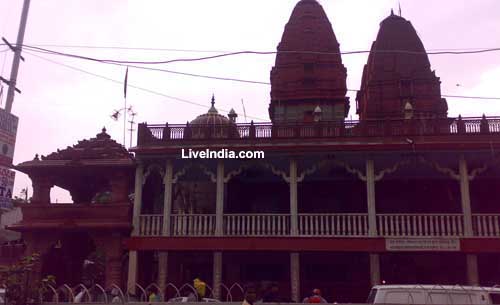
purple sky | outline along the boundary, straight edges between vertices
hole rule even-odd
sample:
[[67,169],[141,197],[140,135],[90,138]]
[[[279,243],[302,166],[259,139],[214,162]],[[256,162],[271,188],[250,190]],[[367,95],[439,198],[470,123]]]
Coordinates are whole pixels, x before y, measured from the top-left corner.
[[[275,51],[285,25],[297,0],[257,0],[249,1],[231,0],[137,1],[107,0],[32,0],[24,44],[45,46],[50,49],[96,57],[129,60],[159,60],[206,56],[214,53],[50,47],[49,45],[109,46],[228,51],[248,50]],[[123,108],[123,85],[70,69],[33,56],[25,52],[18,79],[18,86],[23,93],[15,98],[13,113],[20,118],[14,163],[32,159],[36,153],[44,155],[96,135],[104,125],[115,140],[122,141],[122,123],[113,121],[110,117],[114,109]],[[240,114],[238,121],[243,122],[241,99],[245,101],[247,116],[268,121],[269,86],[203,79],[157,72],[130,69],[128,83],[207,106],[195,106],[128,87],[128,101],[138,113],[137,121],[152,123],[183,123],[207,111],[212,93],[216,95],[216,107],[220,110],[234,109]],[[411,21],[427,50],[483,48],[500,47],[500,0],[423,0],[417,1],[401,0],[402,16]],[[432,67],[442,80],[442,94],[459,95],[500,96],[500,52],[475,55],[443,55],[430,57]],[[368,50],[376,36],[380,23],[390,12],[391,7],[397,12],[398,0],[321,0],[322,4],[331,22],[342,51]],[[274,63],[274,55],[244,55],[235,57],[192,63],[178,63],[160,66],[171,70],[269,82],[269,71]],[[475,116],[500,114],[500,101],[483,101],[448,98],[449,115]],[[16,40],[22,0],[0,1],[0,34],[12,42]],[[36,54],[49,59],[123,82],[125,68],[50,55]],[[341,58],[348,71],[348,88],[358,90],[366,55],[346,55]],[[9,79],[12,54],[8,52],[0,52],[0,74]],[[26,176],[18,172],[14,194],[19,194],[20,189],[32,184]],[[71,200],[66,193],[53,189],[52,200],[61,202]],[[355,118],[355,101],[353,93],[349,93],[351,100],[351,115]]]

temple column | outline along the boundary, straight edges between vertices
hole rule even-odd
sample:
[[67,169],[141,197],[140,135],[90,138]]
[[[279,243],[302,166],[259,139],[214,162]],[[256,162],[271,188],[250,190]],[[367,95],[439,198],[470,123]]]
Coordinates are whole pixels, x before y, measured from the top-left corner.
[[121,174],[113,176],[110,180],[111,192],[111,202],[114,203],[122,203],[124,204],[129,202],[128,193],[129,186],[127,174],[126,176],[123,172]]
[[220,251],[216,251],[213,255],[213,297],[218,300],[220,299],[221,294],[222,270],[222,252]]
[[31,176],[33,191],[33,195],[31,201],[32,203],[37,204],[50,204],[50,191],[54,184],[48,178],[44,177],[35,176]]
[[[468,170],[467,166],[467,162],[463,154],[460,156],[459,163],[460,189],[461,193],[461,201],[463,217],[464,227],[464,233],[465,237],[473,237],[472,222],[472,216],[470,199],[469,180]],[[479,285],[478,269],[477,254],[466,254],[467,268],[467,279],[469,285]]]
[[216,190],[216,225],[215,236],[223,236],[223,224],[224,202],[224,162],[220,158],[217,162]]
[[[224,167],[224,162],[220,158],[217,162],[216,191],[216,225],[215,236],[220,237],[224,235],[223,227],[224,205],[224,195],[225,191],[224,174],[225,176]],[[220,298],[220,294],[222,275],[222,251],[216,251],[213,255],[213,292],[214,298],[218,299]]]
[[[173,187],[173,167],[172,160],[167,160],[166,163],[164,179],[164,206],[163,211],[162,236],[170,236],[171,222],[172,199]],[[167,280],[168,256],[168,252],[158,252],[158,284],[161,289],[163,294],[165,289]]]
[[294,252],[290,253],[290,260],[291,292],[291,298],[293,302],[301,302],[300,295],[300,256],[298,252]]
[[[366,177],[367,199],[368,223],[369,237],[377,237],[376,209],[375,190],[375,178],[374,161],[370,159],[366,159]],[[379,254],[375,253],[369,253],[370,265],[370,278],[372,286],[380,284],[380,261]]]
[[[142,191],[143,183],[144,167],[142,163],[138,163],[136,168],[135,179],[134,205],[133,208],[133,225],[132,236],[139,236],[139,227],[140,217],[142,202]],[[128,276],[127,287],[128,291],[133,292],[134,294],[137,280],[137,271],[138,253],[134,249],[129,252],[129,257]]]
[[298,215],[297,182],[297,161],[293,157],[290,161],[289,177],[290,197],[290,212],[291,236],[298,236]]

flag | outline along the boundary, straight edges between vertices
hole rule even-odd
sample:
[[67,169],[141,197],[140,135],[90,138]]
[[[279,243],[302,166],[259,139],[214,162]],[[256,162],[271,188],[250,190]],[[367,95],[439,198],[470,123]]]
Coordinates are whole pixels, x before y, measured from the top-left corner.
[[124,97],[125,99],[127,95],[127,91],[128,75],[128,65],[127,67],[125,76],[124,85]]

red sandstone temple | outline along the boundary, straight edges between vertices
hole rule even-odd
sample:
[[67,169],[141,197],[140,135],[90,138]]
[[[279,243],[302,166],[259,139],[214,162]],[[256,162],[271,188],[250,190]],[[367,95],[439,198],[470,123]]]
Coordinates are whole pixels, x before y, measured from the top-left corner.
[[[98,250],[106,256],[105,285],[117,284],[130,289],[156,282],[164,294],[169,283],[179,286],[199,276],[212,288],[214,297],[224,299],[231,284],[278,285],[282,298],[300,302],[314,288],[320,288],[329,302],[363,302],[373,284],[454,284],[491,285],[500,282],[500,154],[500,120],[495,118],[453,118],[447,116],[447,102],[441,96],[439,79],[433,70],[422,43],[411,23],[392,13],[380,23],[380,30],[372,45],[356,100],[359,121],[345,121],[351,102],[346,95],[346,69],[343,65],[338,42],[323,8],[316,0],[300,0],[294,9],[279,44],[275,65],[271,70],[270,123],[239,124],[233,111],[226,117],[218,112],[214,100],[210,109],[187,124],[139,125],[137,146],[131,149],[132,155],[103,132],[96,137],[50,155],[19,164],[17,169],[28,174],[33,182],[34,194],[32,202],[23,206],[23,221],[10,227],[22,233],[27,245],[26,253],[40,252],[44,259],[40,274],[55,274],[58,283],[78,283],[81,279],[81,263],[91,253]],[[265,159],[182,159],[180,149],[203,149],[264,150]],[[49,193],[51,186],[66,188],[73,197],[74,204],[51,203]]]

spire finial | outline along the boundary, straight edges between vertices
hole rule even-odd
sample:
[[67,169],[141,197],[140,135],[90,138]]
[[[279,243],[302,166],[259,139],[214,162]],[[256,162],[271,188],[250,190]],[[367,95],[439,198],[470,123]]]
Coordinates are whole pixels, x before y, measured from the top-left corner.
[[218,112],[215,107],[214,105],[215,103],[215,98],[213,93],[211,100],[211,107],[208,112],[209,113],[218,113]]
[[394,14],[392,7],[391,10],[391,16],[395,15]]
[[398,2],[399,14],[400,18],[402,15],[400,2]]

